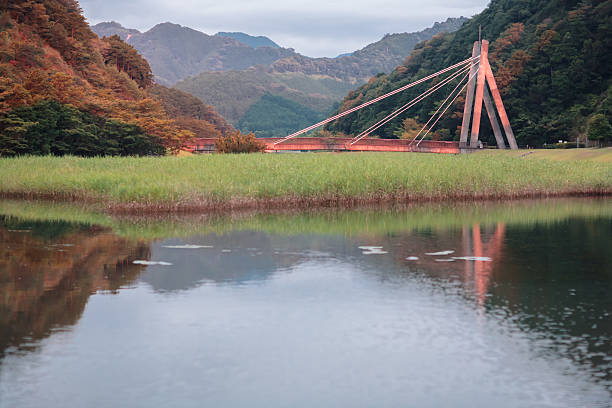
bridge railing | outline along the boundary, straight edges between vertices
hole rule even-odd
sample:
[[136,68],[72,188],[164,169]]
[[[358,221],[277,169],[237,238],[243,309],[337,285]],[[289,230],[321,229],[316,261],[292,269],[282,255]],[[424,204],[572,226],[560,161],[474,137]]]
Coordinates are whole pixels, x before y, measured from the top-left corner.
[[[363,139],[354,144],[351,144],[352,138],[330,138],[308,137],[299,137],[284,142],[280,144],[276,143],[282,138],[264,138],[258,139],[266,144],[266,151],[272,152],[277,151],[375,151],[398,152],[423,152],[446,153],[458,153],[472,149],[459,149],[459,142],[447,141],[443,141],[423,140],[418,146],[409,140],[401,139],[381,139],[373,138]],[[197,139],[195,143],[187,147],[188,150],[198,153],[209,153],[215,151],[215,143],[216,139],[211,138],[207,139]]]

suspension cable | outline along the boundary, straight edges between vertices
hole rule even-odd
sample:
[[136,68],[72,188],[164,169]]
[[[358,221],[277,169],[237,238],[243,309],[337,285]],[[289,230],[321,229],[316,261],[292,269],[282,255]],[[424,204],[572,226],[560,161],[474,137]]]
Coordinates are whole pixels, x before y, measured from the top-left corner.
[[456,78],[470,69],[471,67],[469,66],[459,70],[439,83],[430,88],[426,91],[384,118],[361,133],[350,142],[351,146],[370,134],[377,129],[384,125],[410,108],[423,100]]
[[[453,104],[458,97],[468,85],[472,79],[474,75],[473,74],[455,96],[453,99],[442,112],[438,117],[436,120],[423,136],[421,138],[417,143],[416,146],[418,147],[423,140],[430,132],[445,113]],[[416,138],[412,140],[414,141]]]
[[457,89],[469,75],[469,72],[461,80],[453,90],[449,94],[443,102],[439,105],[437,109],[421,129],[414,138],[410,141],[409,147],[416,140],[417,140],[423,131],[428,130],[427,135],[431,128],[428,128],[430,122],[434,119],[441,109],[445,106],[448,101],[453,95]]
[[298,136],[323,125],[366,107],[384,99],[436,77],[444,73],[470,63],[478,57],[471,57],[467,59],[428,76],[399,88],[386,94],[369,101],[336,115],[308,127],[285,137],[273,144],[275,145]]

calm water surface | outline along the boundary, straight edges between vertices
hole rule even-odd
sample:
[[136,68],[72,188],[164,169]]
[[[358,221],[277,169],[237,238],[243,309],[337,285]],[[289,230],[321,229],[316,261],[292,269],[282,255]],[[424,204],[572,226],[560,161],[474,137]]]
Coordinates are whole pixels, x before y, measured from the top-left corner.
[[62,208],[20,203],[0,203],[0,407],[565,407],[612,407],[612,200],[602,200],[563,200],[498,204],[418,207],[394,210],[331,211],[296,214],[156,219],[114,219]]

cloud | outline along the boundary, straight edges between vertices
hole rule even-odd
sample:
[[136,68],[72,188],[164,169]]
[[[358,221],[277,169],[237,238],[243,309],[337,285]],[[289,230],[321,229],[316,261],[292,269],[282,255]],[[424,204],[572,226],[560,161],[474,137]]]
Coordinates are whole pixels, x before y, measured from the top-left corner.
[[430,26],[437,21],[443,21],[448,17],[471,16],[481,11],[487,5],[488,0],[430,0],[426,2],[411,0],[383,0],[377,1],[355,0],[351,1],[291,0],[280,2],[276,0],[232,0],[228,1],[194,0],[176,0],[172,1],[152,0],[116,1],[82,0],[81,4],[88,19],[93,24],[103,21],[117,21],[127,27],[145,31],[158,23],[168,21],[190,27],[211,34],[221,31],[240,31],[255,35],[265,35],[283,46],[295,48],[300,53],[311,56],[333,56],[358,49],[381,38],[386,33],[417,31]]

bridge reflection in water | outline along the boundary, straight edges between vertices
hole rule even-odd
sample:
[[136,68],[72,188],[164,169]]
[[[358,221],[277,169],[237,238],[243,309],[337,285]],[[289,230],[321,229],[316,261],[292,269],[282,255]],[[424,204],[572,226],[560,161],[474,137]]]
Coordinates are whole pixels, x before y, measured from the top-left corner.
[[465,262],[465,281],[474,281],[475,287],[475,291],[479,305],[483,306],[489,289],[488,288],[495,262],[501,260],[503,242],[505,237],[506,226],[502,223],[498,223],[492,236],[488,242],[484,243],[482,238],[480,225],[476,224],[472,226],[471,233],[469,227],[463,227],[462,240],[463,248],[463,252],[468,254],[472,252],[475,259],[472,261]]

